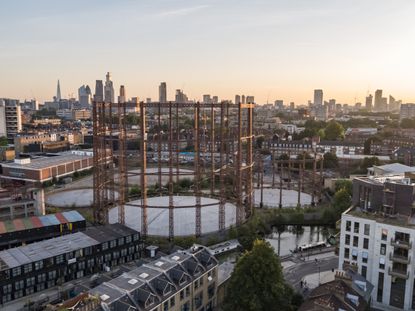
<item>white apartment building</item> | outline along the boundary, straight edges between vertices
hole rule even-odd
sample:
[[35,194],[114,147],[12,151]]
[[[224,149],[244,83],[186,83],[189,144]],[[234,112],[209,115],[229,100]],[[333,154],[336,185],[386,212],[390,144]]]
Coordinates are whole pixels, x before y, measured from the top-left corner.
[[21,109],[20,105],[19,100],[7,99],[0,99],[0,136],[6,136],[10,138],[14,137],[18,133],[22,130]]
[[415,267],[414,263],[415,257],[415,215],[413,210],[414,185],[403,180],[392,181],[388,180],[383,183],[373,178],[358,178],[353,181],[353,206],[343,213],[341,220],[341,227],[339,253],[339,269],[341,270],[348,265],[357,266],[358,272],[375,286],[372,295],[372,306],[384,310],[415,310]]

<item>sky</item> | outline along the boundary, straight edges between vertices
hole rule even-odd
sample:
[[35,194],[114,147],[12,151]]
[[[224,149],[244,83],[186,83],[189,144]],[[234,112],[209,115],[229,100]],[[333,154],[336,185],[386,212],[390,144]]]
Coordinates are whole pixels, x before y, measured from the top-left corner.
[[158,86],[161,81],[167,82],[169,100],[173,100],[175,89],[183,89],[189,98],[199,100],[203,94],[217,95],[221,99],[233,99],[235,94],[254,95],[257,103],[272,102],[277,99],[302,104],[313,98],[313,89],[324,89],[324,99],[335,98],[342,103],[364,102],[365,96],[379,88],[405,102],[415,102],[415,92],[413,85],[415,70],[415,24],[413,20],[415,1],[410,0],[198,0],[0,0],[0,97],[24,99],[35,98],[41,101],[51,100],[56,92],[56,83],[59,78],[63,97],[77,96],[77,88],[86,83],[94,89],[96,79],[104,79],[107,71],[111,71],[117,94],[119,85],[125,84],[128,97],[158,99]]

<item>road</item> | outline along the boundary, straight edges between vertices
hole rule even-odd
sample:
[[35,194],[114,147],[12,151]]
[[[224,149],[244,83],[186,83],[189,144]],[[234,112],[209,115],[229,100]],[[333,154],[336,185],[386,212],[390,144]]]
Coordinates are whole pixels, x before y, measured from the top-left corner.
[[320,272],[327,271],[338,268],[338,257],[331,253],[329,253],[324,256],[314,256],[309,260],[303,261],[297,258],[292,259],[293,264],[287,266],[283,271],[285,279],[291,286],[298,290],[300,289],[300,282],[305,276],[319,272],[319,266],[320,268]]

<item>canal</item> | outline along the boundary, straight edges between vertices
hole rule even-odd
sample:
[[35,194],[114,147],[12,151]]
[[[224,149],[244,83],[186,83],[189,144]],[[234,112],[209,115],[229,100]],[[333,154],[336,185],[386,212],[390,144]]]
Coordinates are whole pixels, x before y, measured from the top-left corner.
[[276,252],[279,256],[283,256],[291,254],[291,251],[304,244],[309,244],[322,241],[326,242],[330,235],[335,235],[335,230],[334,228],[319,226],[281,226],[279,231],[277,227],[273,227],[273,233],[268,236],[267,240],[274,248]]

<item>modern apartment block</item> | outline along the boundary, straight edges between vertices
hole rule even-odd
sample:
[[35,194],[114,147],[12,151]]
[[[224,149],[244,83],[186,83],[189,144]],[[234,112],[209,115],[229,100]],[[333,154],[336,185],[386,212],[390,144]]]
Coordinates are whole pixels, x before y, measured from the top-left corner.
[[7,136],[8,138],[12,138],[18,133],[22,130],[21,108],[20,105],[19,100],[7,99],[0,99],[0,136]]
[[206,311],[217,310],[216,300],[218,281],[218,262],[204,246],[195,246],[185,251],[178,251],[170,255],[165,256],[126,272],[119,276],[88,291],[87,296],[83,292],[78,298],[86,298],[80,308],[74,307],[75,311],[88,310],[109,310],[113,311],[122,310],[157,311]]
[[91,227],[83,231],[6,250],[0,251],[0,304],[4,304],[10,301],[45,290],[82,277],[103,271],[107,271],[118,265],[137,259],[141,257],[141,244],[139,232],[119,224],[115,224],[97,227]]
[[415,188],[410,179],[399,176],[385,176],[375,177],[374,176],[353,179],[353,205],[342,215],[339,254],[339,270],[350,265],[357,266],[358,272],[374,285],[375,289],[372,293],[372,306],[386,310],[393,310],[397,309],[408,310],[415,310],[415,266],[412,262],[415,258],[415,248],[412,244],[415,240],[415,215],[413,205]]

